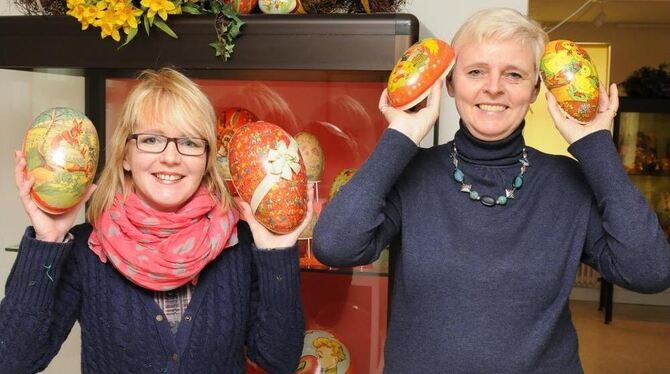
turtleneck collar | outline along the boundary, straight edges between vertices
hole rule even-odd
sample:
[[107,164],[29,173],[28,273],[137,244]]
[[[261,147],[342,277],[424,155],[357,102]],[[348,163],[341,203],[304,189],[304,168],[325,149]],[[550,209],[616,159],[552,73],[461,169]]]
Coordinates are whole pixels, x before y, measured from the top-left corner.
[[454,139],[458,152],[460,158],[468,162],[479,164],[492,165],[504,165],[517,163],[525,143],[522,134],[525,124],[525,120],[520,124],[517,129],[507,137],[503,139],[494,141],[484,141],[479,139],[472,135],[466,127],[461,119],[459,122],[459,129],[456,133]]

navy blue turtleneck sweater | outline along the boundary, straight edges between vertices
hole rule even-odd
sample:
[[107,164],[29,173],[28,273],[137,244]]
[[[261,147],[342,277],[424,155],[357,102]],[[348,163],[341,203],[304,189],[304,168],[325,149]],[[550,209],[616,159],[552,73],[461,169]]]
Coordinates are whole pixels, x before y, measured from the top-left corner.
[[[314,246],[317,259],[331,266],[352,266],[374,261],[382,249],[396,238],[400,245],[392,249],[392,288],[388,334],[385,349],[385,373],[447,372],[452,373],[582,373],[576,335],[571,319],[568,299],[580,261],[594,267],[608,280],[626,288],[641,292],[658,292],[670,286],[670,248],[652,211],[625,174],[608,131],[596,132],[572,144],[569,150],[578,161],[562,156],[549,155],[527,146],[529,164],[522,186],[505,206],[488,207],[470,199],[453,177],[452,142],[421,150],[408,138],[394,130],[387,130],[370,158],[325,208],[315,229]],[[501,196],[520,172],[523,145],[522,126],[505,140],[490,142],[477,141],[463,126],[454,136],[466,182],[482,195]]]

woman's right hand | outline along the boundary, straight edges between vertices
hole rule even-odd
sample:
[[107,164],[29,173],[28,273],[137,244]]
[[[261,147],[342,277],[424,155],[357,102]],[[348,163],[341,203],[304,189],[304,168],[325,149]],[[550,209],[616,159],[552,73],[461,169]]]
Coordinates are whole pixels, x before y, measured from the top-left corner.
[[439,116],[440,102],[441,94],[444,83],[444,79],[438,79],[433,85],[427,100],[427,105],[416,112],[407,112],[397,109],[390,105],[388,98],[388,94],[386,88],[382,93],[379,103],[379,109],[386,119],[389,124],[389,128],[395,129],[410,138],[417,146],[421,141],[433,127]]
[[48,214],[44,212],[35,204],[30,195],[31,189],[35,182],[35,178],[31,176],[26,179],[24,175],[24,171],[26,167],[26,161],[22,151],[16,151],[15,154],[16,165],[15,170],[15,181],[19,194],[20,199],[35,231],[36,235],[36,239],[51,242],[62,242],[70,229],[73,225],[78,213],[92,194],[95,189],[95,185],[91,185],[88,189],[83,199],[72,209],[65,213],[57,215]]

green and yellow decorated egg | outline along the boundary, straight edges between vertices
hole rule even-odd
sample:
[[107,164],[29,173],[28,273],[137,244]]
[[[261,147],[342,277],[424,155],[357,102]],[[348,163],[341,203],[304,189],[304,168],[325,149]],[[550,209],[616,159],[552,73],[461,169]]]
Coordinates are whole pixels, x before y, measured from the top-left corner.
[[52,108],[43,112],[36,117],[30,129],[26,132],[22,148],[24,153],[27,165],[25,171],[26,176],[34,176],[35,182],[31,190],[31,197],[38,207],[47,213],[56,214],[64,213],[76,206],[85,195],[95,176],[99,153],[99,143],[96,129],[90,120],[82,113],[70,108]]
[[353,177],[357,170],[353,168],[347,168],[338,173],[335,178],[331,186],[329,193],[329,199],[332,199],[339,190]]
[[540,62],[540,72],[544,83],[547,88],[555,97],[561,108],[568,114],[578,121],[583,123],[591,121],[597,113],[599,102],[599,81],[596,69],[587,52],[570,40],[556,40],[550,42],[545,46],[545,50]]

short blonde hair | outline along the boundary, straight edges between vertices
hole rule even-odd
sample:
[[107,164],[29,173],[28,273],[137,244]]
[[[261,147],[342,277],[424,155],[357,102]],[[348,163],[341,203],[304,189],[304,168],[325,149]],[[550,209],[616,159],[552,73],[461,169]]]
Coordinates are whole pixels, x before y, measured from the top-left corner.
[[538,72],[540,59],[544,51],[544,47],[548,39],[547,35],[537,22],[513,9],[507,8],[491,8],[478,11],[475,13],[461,26],[452,39],[452,46],[455,50],[457,55],[460,47],[465,44],[473,42],[480,42],[490,40],[504,40],[511,39],[519,41],[523,45],[528,45],[532,50],[535,58],[534,65]]
[[323,347],[327,347],[332,349],[332,353],[334,357],[336,357],[338,362],[342,362],[347,358],[344,352],[341,344],[335,340],[325,337],[318,337],[313,341],[312,345],[317,349]]
[[123,169],[123,161],[126,155],[128,137],[136,131],[140,120],[159,121],[164,125],[178,128],[186,135],[206,139],[209,144],[206,155],[207,161],[202,183],[223,208],[229,207],[232,201],[224,180],[216,157],[217,141],[215,129],[216,117],[212,104],[196,83],[174,69],[165,68],[158,70],[145,70],[138,77],[139,82],[131,91],[123,105],[118,122],[107,148],[109,152],[107,162],[98,182],[98,186],[91,199],[87,213],[88,220],[92,223],[106,210],[111,207],[115,194],[120,191],[125,197],[132,191],[133,185],[132,175]]

